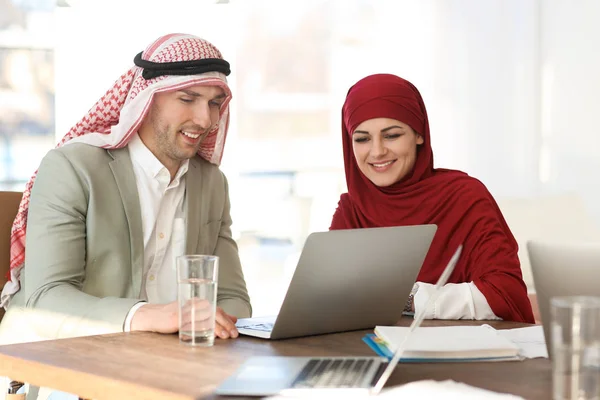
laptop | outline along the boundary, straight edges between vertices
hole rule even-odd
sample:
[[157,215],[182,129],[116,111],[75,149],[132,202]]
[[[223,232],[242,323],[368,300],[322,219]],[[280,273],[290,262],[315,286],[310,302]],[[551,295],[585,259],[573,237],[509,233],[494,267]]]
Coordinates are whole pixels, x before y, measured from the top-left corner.
[[313,233],[308,236],[278,315],[273,317],[239,319],[236,324],[240,334],[267,339],[279,339],[373,328],[377,325],[393,325],[401,318],[404,306],[428,251],[436,230],[437,225],[416,225],[411,226],[339,230]]
[[403,342],[401,342],[390,361],[384,358],[378,357],[281,357],[274,356],[260,357],[251,357],[229,378],[216,389],[215,394],[233,396],[269,396],[279,394],[286,396],[319,395],[338,398],[354,395],[378,395],[394,370],[415,330],[421,325],[426,311],[439,295],[439,289],[446,284],[460,256],[462,246],[459,246],[440,277],[431,295],[423,309],[416,315]]
[[564,244],[536,241],[527,241],[527,248],[542,321],[548,354],[552,357],[551,350],[551,315],[550,298],[557,296],[600,296],[600,244]]

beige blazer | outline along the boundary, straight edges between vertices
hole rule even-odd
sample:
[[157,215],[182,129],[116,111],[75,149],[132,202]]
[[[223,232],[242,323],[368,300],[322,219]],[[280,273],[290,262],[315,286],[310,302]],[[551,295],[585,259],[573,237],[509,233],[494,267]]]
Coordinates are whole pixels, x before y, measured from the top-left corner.
[[[30,339],[67,337],[121,331],[126,317],[132,306],[139,301],[143,270],[143,244],[141,214],[134,172],[128,149],[107,150],[83,144],[71,144],[49,152],[42,162],[32,191],[28,219],[25,266],[22,273],[21,289],[12,300],[0,326],[0,342],[5,343]],[[241,267],[236,244],[231,235],[230,205],[226,178],[217,167],[196,156],[190,163],[186,178],[187,227],[186,254],[212,254],[220,257],[218,291],[218,305],[231,314],[241,317],[251,316],[251,307]]]

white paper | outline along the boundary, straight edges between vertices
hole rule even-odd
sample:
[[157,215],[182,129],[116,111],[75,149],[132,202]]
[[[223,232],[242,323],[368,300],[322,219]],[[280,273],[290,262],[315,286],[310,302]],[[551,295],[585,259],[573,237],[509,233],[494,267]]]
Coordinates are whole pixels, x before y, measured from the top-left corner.
[[548,354],[542,325],[536,325],[530,327],[510,329],[496,330],[500,335],[510,340],[520,348],[520,355],[526,358],[548,358]]
[[386,389],[377,397],[398,399],[401,398],[412,399],[423,398],[442,398],[446,400],[477,400],[481,399],[502,400],[523,400],[523,397],[507,394],[494,392],[451,380],[440,381],[428,380],[423,380],[409,383],[401,386]]
[[[439,381],[427,380],[413,382],[400,386],[385,388],[378,396],[374,397],[364,393],[353,395],[348,392],[344,392],[343,398],[347,399],[361,399],[365,398],[388,399],[432,399],[436,398],[448,400],[477,400],[481,399],[490,400],[523,400],[523,398],[515,395],[494,392],[451,380]],[[335,389],[330,389],[331,391],[326,394],[320,394],[319,390],[305,392],[303,396],[291,397],[278,396],[267,398],[271,400],[280,400],[292,398],[323,399],[340,398],[335,393]]]

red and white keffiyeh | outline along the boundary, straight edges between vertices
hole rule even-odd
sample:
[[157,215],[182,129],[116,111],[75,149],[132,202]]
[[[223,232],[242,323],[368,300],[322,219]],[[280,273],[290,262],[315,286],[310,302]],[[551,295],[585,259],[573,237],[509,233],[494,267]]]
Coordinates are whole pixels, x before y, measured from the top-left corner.
[[[155,93],[175,90],[198,85],[220,86],[227,96],[221,107],[219,120],[215,127],[205,138],[198,153],[203,158],[211,163],[219,165],[221,160],[229,123],[229,104],[231,94],[225,75],[220,72],[210,72],[194,75],[178,75],[160,76],[147,80],[142,77],[142,68],[134,66],[119,78],[113,86],[63,138],[58,144],[56,148],[73,143],[84,143],[108,149],[124,148],[137,131],[148,111]],[[142,59],[157,63],[190,61],[211,58],[223,59],[219,50],[207,41],[191,35],[181,34],[171,34],[161,37],[147,47],[143,53]],[[25,259],[25,240],[30,193],[37,173],[37,170],[26,186],[11,232],[10,261],[10,272],[0,298],[0,306],[6,307],[12,297],[20,288],[20,275]]]

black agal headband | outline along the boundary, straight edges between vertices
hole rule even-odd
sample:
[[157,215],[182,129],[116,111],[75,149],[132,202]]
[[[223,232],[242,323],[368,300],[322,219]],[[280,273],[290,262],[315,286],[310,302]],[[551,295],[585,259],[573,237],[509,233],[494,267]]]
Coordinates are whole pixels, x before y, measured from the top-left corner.
[[160,76],[167,75],[194,75],[209,72],[220,72],[228,76],[230,73],[230,64],[225,60],[217,58],[211,58],[187,61],[159,63],[152,62],[142,59],[142,51],[134,57],[134,64],[139,67],[143,68],[142,77],[147,80]]

